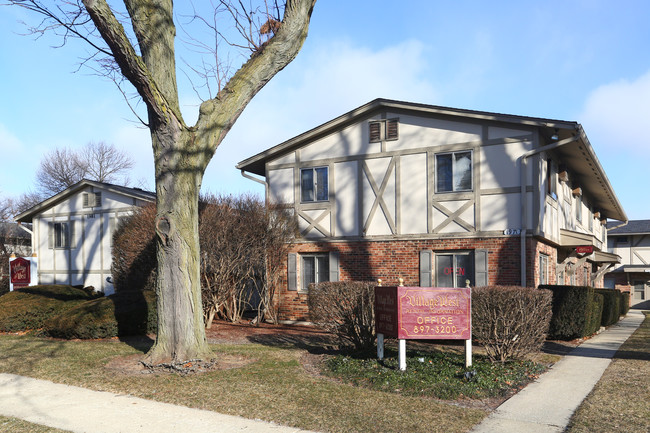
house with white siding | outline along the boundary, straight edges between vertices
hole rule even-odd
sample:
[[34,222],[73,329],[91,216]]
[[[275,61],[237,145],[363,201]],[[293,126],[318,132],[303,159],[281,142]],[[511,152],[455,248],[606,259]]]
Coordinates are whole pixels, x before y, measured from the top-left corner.
[[330,280],[381,280],[392,286],[402,277],[405,285],[445,287],[495,285],[583,284],[602,287],[604,273],[621,258],[607,251],[606,219],[624,221],[628,219],[581,125],[575,122],[459,109],[383,99],[377,99],[238,163],[243,175],[265,184],[267,201],[290,206],[299,224],[300,236],[287,257],[285,275],[277,300],[282,319],[303,320],[308,318],[306,296],[309,284]]
[[87,180],[82,180],[76,184],[36,205],[15,217],[17,223],[32,223],[31,247],[38,260],[38,284],[63,284],[93,286],[95,290],[110,294],[114,291],[111,276],[112,252],[112,236],[120,218],[130,215],[135,208],[155,201],[155,194],[143,190]]
[[621,257],[621,262],[609,270],[605,277],[605,286],[609,288],[615,288],[623,291],[630,292],[630,302],[632,307],[650,308],[650,220],[631,220],[625,224],[618,222],[608,222],[608,251]]

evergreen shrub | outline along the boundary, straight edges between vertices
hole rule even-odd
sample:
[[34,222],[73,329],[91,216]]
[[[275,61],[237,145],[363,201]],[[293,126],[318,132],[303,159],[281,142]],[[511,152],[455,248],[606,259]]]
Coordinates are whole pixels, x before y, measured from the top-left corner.
[[602,311],[603,297],[595,293],[593,287],[581,286],[549,285],[542,285],[539,289],[547,289],[553,292],[552,306],[553,310],[549,331],[549,338],[564,340],[570,340],[591,335],[599,329]]
[[141,292],[128,291],[115,294],[79,304],[48,321],[41,330],[41,334],[50,337],[68,339],[90,339],[118,337],[150,334],[156,332],[156,298],[153,291],[146,290]]
[[621,304],[620,303],[621,308],[620,315],[623,316],[627,314],[629,310],[630,306],[630,292],[623,292],[621,293],[622,297]]
[[520,358],[529,353],[539,350],[545,341],[549,326],[552,310],[551,306],[552,294],[549,290],[537,290],[515,286],[487,286],[472,289],[472,334],[474,339],[485,347],[488,357],[493,361],[503,362],[515,358]]
[[33,330],[41,328],[53,317],[79,304],[103,295],[90,291],[65,285],[38,285],[19,289],[6,294],[0,297],[0,332],[13,332]]
[[374,324],[374,292],[375,282],[347,282],[326,282],[309,285],[308,302],[311,321],[323,329],[337,336],[342,345],[352,345],[358,349],[366,349],[371,348],[375,345]]
[[605,327],[610,326],[618,322],[621,310],[622,295],[619,290],[605,289],[595,289],[595,293],[603,295],[604,300],[602,316],[600,325]]

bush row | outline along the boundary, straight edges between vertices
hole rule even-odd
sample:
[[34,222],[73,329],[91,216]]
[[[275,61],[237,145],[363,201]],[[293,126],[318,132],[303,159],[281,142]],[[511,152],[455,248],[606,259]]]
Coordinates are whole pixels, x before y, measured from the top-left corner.
[[107,338],[152,333],[156,331],[156,314],[155,295],[151,291],[115,294],[107,297],[86,290],[64,285],[51,285],[47,286],[35,286],[14,291],[0,297],[0,332],[34,331],[43,336],[71,339],[75,338],[84,339]]
[[606,289],[596,289],[585,286],[564,286],[544,285],[539,288],[551,290],[553,294],[553,313],[549,333],[550,338],[566,340],[585,337],[593,334],[598,331],[601,326],[609,326],[617,323],[621,315],[625,315],[629,309],[629,293],[623,293],[618,290]]
[[[475,288],[472,292],[472,308],[473,338],[484,345],[490,358],[502,362],[540,349],[545,340],[551,315],[551,292],[547,290],[534,290],[529,288],[496,286]],[[366,349],[373,346],[375,341],[374,328],[374,282],[329,282],[310,286],[308,300],[311,320],[324,329],[337,335],[342,345],[351,345],[358,349]]]

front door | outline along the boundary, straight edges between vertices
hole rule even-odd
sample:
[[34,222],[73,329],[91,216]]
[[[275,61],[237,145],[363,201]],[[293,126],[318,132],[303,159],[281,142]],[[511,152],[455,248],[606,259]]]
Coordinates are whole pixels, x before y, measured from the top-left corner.
[[648,284],[643,281],[635,281],[634,284],[632,296],[632,305],[642,302],[646,301],[648,298]]

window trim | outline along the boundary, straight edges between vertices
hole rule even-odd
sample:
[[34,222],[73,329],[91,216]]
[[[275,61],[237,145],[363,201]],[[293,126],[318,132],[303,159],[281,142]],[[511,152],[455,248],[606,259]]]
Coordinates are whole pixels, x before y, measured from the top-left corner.
[[[446,194],[470,192],[474,191],[474,166],[473,149],[456,151],[435,153],[434,158],[434,189],[436,194]],[[470,167],[469,171],[470,175],[470,189],[454,189],[453,181],[455,172],[455,160],[454,155],[468,152],[470,156]],[[440,191],[438,185],[438,156],[451,155],[452,157],[452,189]]]
[[539,275],[540,285],[546,285],[550,284],[549,281],[550,277],[549,268],[550,259],[549,255],[539,252]]
[[546,176],[547,186],[547,195],[553,199],[554,201],[558,201],[557,186],[557,176],[558,178],[557,170],[557,166],[553,160],[550,157],[547,161],[546,171],[547,170]]
[[[330,198],[329,177],[329,166],[325,165],[326,166],[317,166],[300,168],[299,186],[300,192],[300,202],[303,203],[328,202]],[[316,170],[325,168],[326,172],[326,185],[327,199],[317,199],[318,193],[318,185],[316,173]],[[312,182],[313,200],[305,200],[305,194],[303,190],[303,172],[310,171],[312,172]]]
[[[329,253],[301,253],[299,256],[300,271],[299,269],[300,283],[298,286],[299,291],[307,292],[311,283],[307,283],[307,278],[305,277],[306,267],[304,263],[306,258],[314,258],[314,265],[313,270],[314,274],[313,283],[317,284],[330,281],[330,257]],[[319,259],[326,259],[327,268],[324,274],[320,273],[323,271],[319,269]],[[319,275],[325,275],[327,279],[322,281],[318,279]]]
[[[56,221],[52,223],[53,236],[52,247],[54,249],[70,249],[71,241],[71,221]],[[64,242],[61,244],[62,237]]]
[[443,250],[434,252],[433,263],[433,269],[434,275],[432,279],[433,287],[445,287],[439,285],[438,258],[442,256],[452,256],[452,266],[454,270],[452,279],[454,287],[457,287],[457,263],[456,256],[465,256],[469,258],[469,268],[465,270],[464,279],[462,287],[465,287],[464,280],[469,280],[472,287],[475,283],[475,251],[471,250]]

